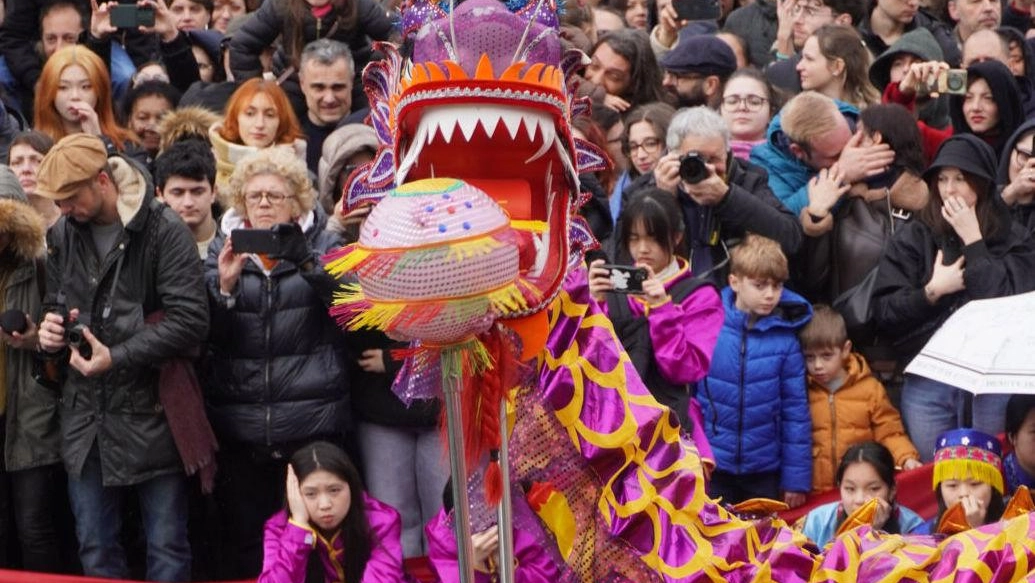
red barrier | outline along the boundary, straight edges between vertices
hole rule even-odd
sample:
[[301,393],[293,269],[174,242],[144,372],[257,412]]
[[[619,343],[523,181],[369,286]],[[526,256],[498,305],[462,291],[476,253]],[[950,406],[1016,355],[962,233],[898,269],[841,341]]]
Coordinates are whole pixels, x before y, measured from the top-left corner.
[[[898,502],[916,512],[925,519],[933,518],[937,513],[937,503],[932,490],[933,464],[926,464],[913,470],[899,472],[896,477]],[[812,509],[826,503],[837,501],[840,495],[838,490],[834,489],[830,491],[809,497],[803,506],[779,513],[779,516],[791,524]]]

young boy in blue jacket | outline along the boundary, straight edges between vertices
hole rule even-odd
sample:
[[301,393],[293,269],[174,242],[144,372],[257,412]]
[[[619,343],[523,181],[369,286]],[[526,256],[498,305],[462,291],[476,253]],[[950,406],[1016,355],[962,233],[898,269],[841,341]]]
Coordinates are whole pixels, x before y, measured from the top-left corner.
[[788,262],[776,241],[750,234],[731,254],[730,285],[722,290],[725,319],[714,353],[711,367],[700,394],[706,433],[714,452],[716,464],[708,489],[710,495],[732,504],[753,498],[767,498],[784,501],[792,508],[803,504],[811,486],[811,421],[806,389],[805,365],[796,332],[811,319],[812,308],[805,299],[782,287],[788,276]]

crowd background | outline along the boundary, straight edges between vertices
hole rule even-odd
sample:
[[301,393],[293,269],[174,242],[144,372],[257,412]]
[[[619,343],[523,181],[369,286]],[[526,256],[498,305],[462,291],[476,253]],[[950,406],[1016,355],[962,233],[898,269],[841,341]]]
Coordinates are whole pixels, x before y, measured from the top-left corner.
[[[1,308],[25,314],[0,318],[4,465],[0,488],[0,567],[169,580],[257,577],[263,564],[263,522],[285,506],[285,470],[295,451],[318,440],[342,447],[355,462],[368,496],[399,512],[402,556],[427,556],[426,524],[439,520],[447,474],[435,401],[403,405],[390,388],[401,365],[390,353],[401,345],[378,333],[341,331],[327,312],[335,282],[320,269],[320,255],[354,239],[370,207],[350,208],[341,198],[343,183],[378,147],[360,77],[377,41],[401,42],[400,6],[369,0],[139,0],[124,24],[126,5],[80,0],[7,0],[0,38],[0,262]],[[909,532],[918,521],[895,508],[893,473],[939,460],[944,432],[966,428],[1002,438],[1006,452],[986,447],[1004,481],[984,480],[991,493],[947,495],[945,483],[965,489],[984,466],[937,473],[930,495],[942,502],[965,497],[970,526],[999,518],[988,505],[1035,481],[1035,406],[1023,397],[980,396],[902,370],[949,316],[968,301],[1035,291],[1035,40],[1035,6],[1024,0],[716,0],[603,0],[564,7],[562,38],[591,57],[576,90],[593,101],[592,116],[573,121],[578,135],[610,153],[613,168],[580,178],[592,197],[582,211],[602,244],[587,260],[590,290],[659,401],[669,405],[707,462],[710,493],[732,503],[762,495],[800,507],[811,496],[840,487],[842,501],[827,508],[822,537],[869,497],[884,500],[878,526]],[[193,414],[159,400],[159,370],[187,355],[200,396],[193,417],[213,433],[188,477],[174,458],[167,426]],[[149,233],[151,219],[192,258],[127,291],[120,270],[138,268],[124,247]],[[232,230],[288,223],[287,246],[276,253],[235,251]],[[177,340],[143,350],[130,341],[158,308]],[[605,264],[637,265],[646,272],[642,295],[618,295]],[[97,330],[86,339],[101,359],[70,348],[60,331],[75,319]],[[171,482],[172,521],[154,514],[158,478]],[[121,447],[149,414],[142,450]],[[167,301],[165,279],[182,287],[190,307]],[[95,525],[115,519],[114,535]]]

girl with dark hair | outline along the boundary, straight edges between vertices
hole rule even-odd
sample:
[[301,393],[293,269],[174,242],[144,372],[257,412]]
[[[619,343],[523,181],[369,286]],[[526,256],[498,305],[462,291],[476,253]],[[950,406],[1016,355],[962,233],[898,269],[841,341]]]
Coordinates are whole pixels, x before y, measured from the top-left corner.
[[998,159],[1003,154],[1007,140],[1012,132],[1024,119],[1019,88],[1010,70],[1002,62],[991,60],[972,64],[967,69],[967,89],[965,95],[951,95],[950,100],[950,115],[955,133],[971,133],[979,137],[992,147]]
[[598,87],[603,87],[606,92],[603,102],[605,106],[620,112],[624,112],[634,106],[655,101],[665,101],[665,93],[663,89],[661,69],[651,48],[648,35],[641,30],[624,29],[614,31],[600,39],[593,48],[591,55],[592,61],[587,67],[584,75],[587,80]]
[[637,371],[657,400],[671,408],[686,433],[692,436],[705,463],[715,462],[703,430],[699,405],[693,395],[694,384],[707,374],[723,320],[722,303],[715,288],[702,279],[693,277],[687,260],[676,255],[684,230],[682,214],[674,197],[666,191],[653,188],[635,193],[621,213],[618,245],[625,248],[643,274],[642,292],[623,292],[617,287],[614,270],[607,268],[603,259],[591,262],[588,276],[590,293],[599,306],[610,318]]
[[994,436],[970,428],[962,428],[945,432],[937,438],[933,479],[934,489],[938,505],[938,514],[928,523],[930,533],[952,534],[996,522],[1001,518],[1005,509],[1002,455],[1000,443]]
[[269,519],[265,524],[263,570],[257,583],[302,583],[307,581],[307,571],[315,561],[312,553],[315,549],[323,582],[392,583],[405,580],[400,537],[400,518],[397,511],[365,493],[358,471],[342,448],[327,442],[317,441],[301,448],[292,456],[287,472],[286,491],[287,509],[279,512]]
[[181,97],[180,92],[167,82],[156,81],[144,81],[132,87],[127,93],[122,102],[120,111],[123,123],[136,135],[143,150],[147,152],[150,162],[159,152],[161,136],[158,130],[159,123],[166,113],[176,108]]
[[[619,179],[620,183],[627,184],[629,190],[635,189],[634,181],[641,176],[652,174],[660,159],[667,153],[666,140],[668,128],[676,110],[665,102],[653,102],[637,106],[624,117],[625,132],[622,138],[622,147],[623,155],[630,163]],[[617,222],[625,196],[622,192],[620,196],[612,196],[609,201],[612,220]]]
[[[871,308],[878,332],[893,340],[900,361],[905,362],[912,358],[952,312],[973,299],[995,298],[1035,290],[1035,245],[1021,226],[1014,223],[995,191],[996,159],[991,147],[972,133],[953,136],[943,143],[934,162],[924,175],[932,192],[927,204],[918,214],[918,220],[909,221],[897,230],[881,259],[873,290]],[[953,386],[907,373],[902,393],[902,416],[923,461],[931,461],[935,438],[946,430],[970,425],[992,434],[1002,431],[1007,395],[980,395],[972,398]]]
[[1016,394],[1011,396],[1007,404],[1005,424],[1005,433],[1013,449],[1004,459],[1004,472],[1006,479],[1006,494],[1011,495],[1022,485],[1035,490],[1035,395],[1025,394]]
[[779,111],[782,106],[782,100],[768,80],[759,70],[752,68],[743,68],[733,73],[725,84],[720,112],[729,127],[731,135],[730,146],[733,155],[747,161],[752,148],[765,140],[767,128],[775,112]]
[[878,507],[871,524],[874,529],[893,534],[927,534],[926,525],[923,519],[913,511],[896,503],[895,463],[891,452],[878,442],[866,441],[851,446],[845,453],[836,471],[836,483],[841,495],[840,501],[825,504],[810,511],[804,518],[801,531],[821,548],[833,539],[846,518],[872,499],[878,500]]

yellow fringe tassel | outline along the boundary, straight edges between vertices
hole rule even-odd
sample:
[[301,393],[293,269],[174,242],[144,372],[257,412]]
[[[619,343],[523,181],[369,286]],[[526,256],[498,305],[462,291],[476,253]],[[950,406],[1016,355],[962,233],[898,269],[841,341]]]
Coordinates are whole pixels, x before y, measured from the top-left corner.
[[355,246],[340,258],[330,262],[325,266],[325,270],[335,277],[340,277],[345,274],[352,271],[369,257],[371,253],[370,250],[357,246]]
[[973,478],[992,485],[1000,494],[1004,493],[1003,474],[992,465],[982,461],[967,459],[950,459],[936,462],[933,471],[933,485],[936,489],[940,483],[946,480],[964,480]]
[[493,309],[497,312],[504,315],[508,313],[527,309],[527,303],[524,296],[516,283],[491,292],[488,297]]

